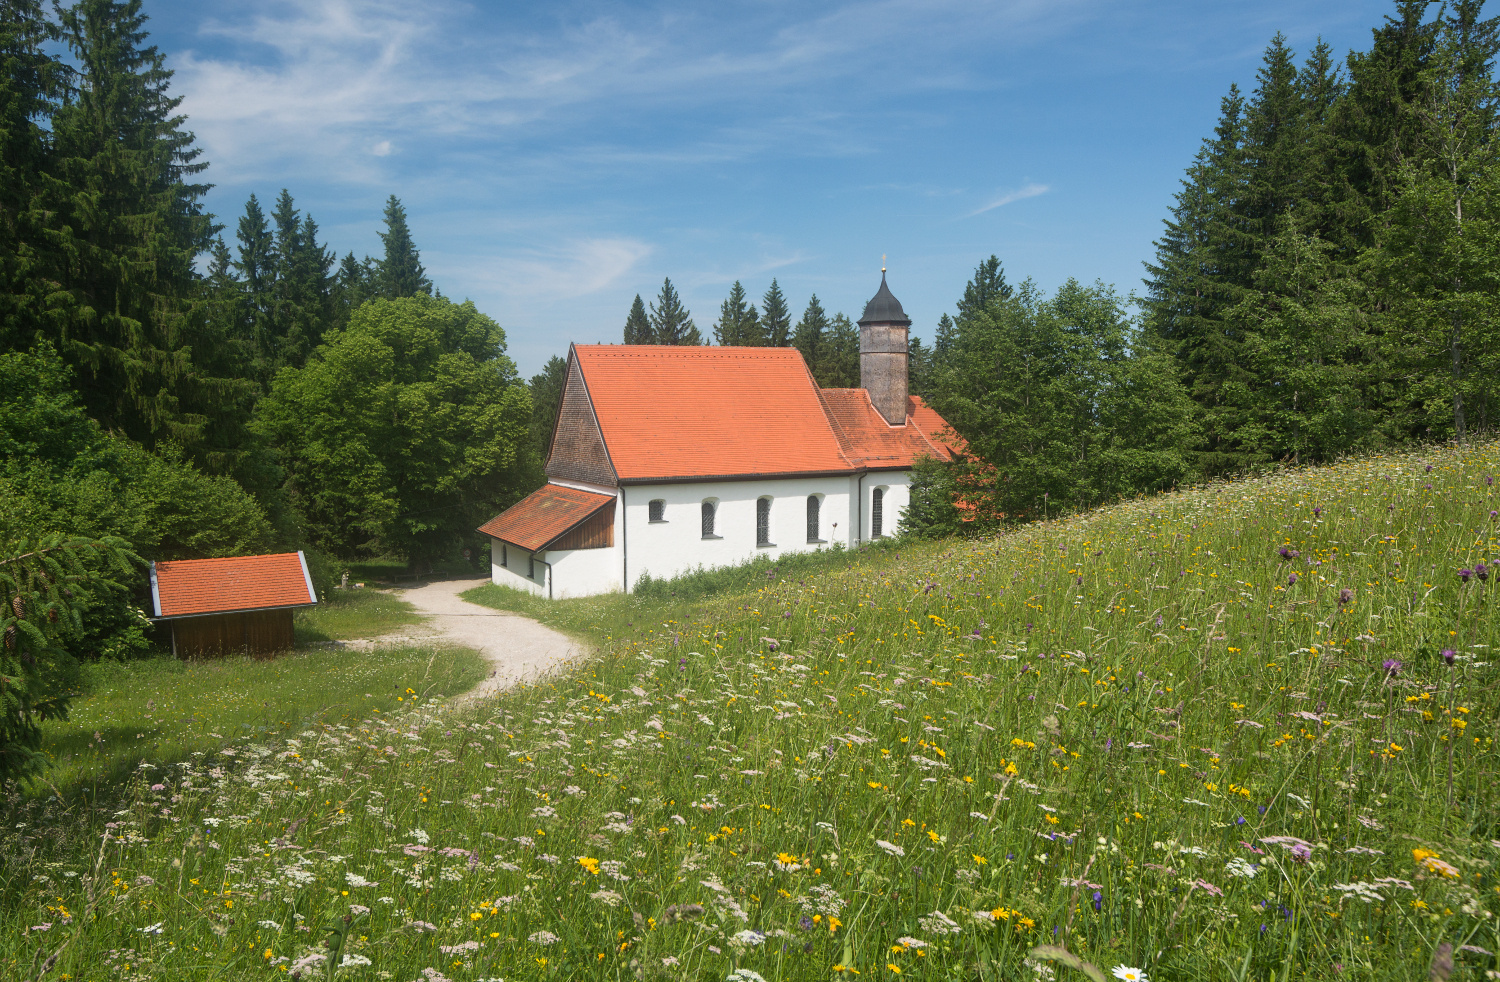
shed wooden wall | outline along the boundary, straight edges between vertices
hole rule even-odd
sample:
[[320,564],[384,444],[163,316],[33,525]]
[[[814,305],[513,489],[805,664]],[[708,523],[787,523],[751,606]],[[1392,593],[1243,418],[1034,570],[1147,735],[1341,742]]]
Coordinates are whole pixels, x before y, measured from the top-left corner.
[[234,613],[181,619],[172,622],[175,654],[183,658],[229,654],[270,654],[290,649],[293,645],[293,613],[290,609]]

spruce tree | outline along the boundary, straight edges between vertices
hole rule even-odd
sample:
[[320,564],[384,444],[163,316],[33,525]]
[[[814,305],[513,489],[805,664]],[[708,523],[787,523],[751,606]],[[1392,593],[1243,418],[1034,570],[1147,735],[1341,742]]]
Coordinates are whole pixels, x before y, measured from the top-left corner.
[[566,379],[567,361],[555,355],[548,360],[541,372],[531,378],[528,386],[532,404],[532,440],[540,459],[544,462],[550,453],[551,441]]
[[404,208],[398,198],[393,193],[388,199],[384,213],[386,230],[379,233],[384,245],[384,256],[377,264],[375,289],[378,296],[388,299],[396,299],[413,296],[419,293],[432,295],[433,287],[420,262],[419,253],[412,240]]
[[46,331],[49,266],[57,261],[47,241],[48,211],[43,191],[44,177],[50,163],[46,135],[40,123],[51,115],[62,87],[63,66],[42,49],[49,33],[39,0],[10,0],[0,10],[0,351],[27,348],[39,331]]
[[690,313],[682,304],[679,295],[667,277],[658,298],[650,307],[649,320],[654,344],[696,346],[702,343],[701,336],[692,319]]
[[757,346],[763,344],[758,314],[754,305],[748,302],[742,284],[737,280],[733,285],[729,296],[721,305],[720,317],[714,328],[715,341],[720,345],[729,346]]
[[826,336],[824,379],[819,384],[831,388],[855,388],[860,386],[859,329],[844,313],[836,313],[831,320]]
[[623,340],[625,344],[635,345],[656,343],[654,339],[653,329],[641,296],[637,294],[634,298],[624,327]]
[[789,308],[775,278],[762,298],[760,319],[761,334],[767,347],[785,347],[789,344],[791,325]]
[[961,319],[983,310],[993,301],[1008,299],[1012,294],[1012,287],[1007,283],[1001,261],[993,254],[987,259],[982,261],[976,268],[975,275],[965,287],[964,293],[958,304],[959,318]]
[[85,406],[100,423],[141,440],[173,439],[190,443],[200,435],[203,418],[181,399],[194,392],[213,399],[209,380],[194,380],[191,354],[200,317],[193,301],[198,288],[193,261],[210,247],[215,226],[199,205],[207,185],[188,182],[205,168],[177,110],[181,100],[167,93],[171,75],[159,50],[146,44],[141,0],[82,0],[59,12],[59,31],[78,65],[71,94],[53,117],[58,224],[66,229],[62,247],[66,256],[58,286],[71,304],[62,353],[78,367]]
[[301,219],[288,191],[283,188],[273,215],[275,226],[275,273],[273,329],[273,361],[278,368],[286,365],[301,366],[332,320],[331,273],[333,257],[317,240],[318,227],[310,215]]
[[825,382],[828,339],[826,335],[829,325],[828,317],[814,294],[793,332],[792,344],[803,356],[809,370],[820,385],[826,387]]
[[373,260],[367,257],[362,262],[350,251],[339,263],[338,271],[333,278],[330,291],[333,310],[332,326],[341,328],[347,324],[353,313],[365,302],[375,296],[375,273]]
[[930,402],[932,397],[932,357],[931,348],[923,344],[920,338],[913,335],[908,340],[908,380],[909,392]]

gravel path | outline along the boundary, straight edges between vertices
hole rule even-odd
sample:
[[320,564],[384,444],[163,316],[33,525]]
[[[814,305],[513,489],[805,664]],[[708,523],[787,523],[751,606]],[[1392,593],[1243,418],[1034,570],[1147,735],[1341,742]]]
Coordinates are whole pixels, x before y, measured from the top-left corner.
[[584,644],[522,615],[469,603],[458,594],[488,582],[488,579],[439,581],[412,588],[395,591],[395,595],[412,604],[428,621],[380,640],[445,641],[477,651],[491,664],[491,674],[474,688],[450,700],[450,705],[461,705],[494,696],[518,682],[535,680],[588,653]]

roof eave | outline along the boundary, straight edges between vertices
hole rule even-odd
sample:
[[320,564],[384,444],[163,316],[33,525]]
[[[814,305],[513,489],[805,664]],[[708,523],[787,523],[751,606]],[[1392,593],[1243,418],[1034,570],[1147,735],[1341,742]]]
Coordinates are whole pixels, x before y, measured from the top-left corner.
[[151,622],[162,622],[257,612],[305,609],[317,606],[316,602],[263,607],[239,608],[178,615],[162,615],[149,618]]

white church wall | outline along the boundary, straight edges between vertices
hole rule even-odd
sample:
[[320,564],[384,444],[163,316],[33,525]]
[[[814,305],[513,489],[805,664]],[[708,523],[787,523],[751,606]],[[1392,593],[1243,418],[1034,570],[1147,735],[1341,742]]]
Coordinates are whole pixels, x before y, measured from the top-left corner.
[[552,598],[557,599],[588,596],[621,591],[622,565],[619,534],[617,530],[615,547],[546,552],[544,557],[551,565],[553,580]]
[[[527,564],[532,554],[492,537],[491,550],[493,583],[544,596],[546,592],[545,582],[547,567],[540,561]],[[533,573],[532,577],[527,576],[529,568]]]
[[[873,492],[878,488],[884,491],[882,537],[894,536],[909,499],[909,471],[848,476],[630,486],[620,490],[625,504],[616,508],[615,546],[609,548],[547,552],[536,556],[534,577],[526,576],[528,554],[514,546],[506,547],[509,565],[501,565],[502,543],[493,539],[492,581],[543,596],[550,594],[555,599],[601,594],[633,586],[644,571],[661,580],[695,570],[738,564],[765,552],[773,560],[785,554],[832,547],[836,541],[848,547],[871,538]],[[771,546],[757,545],[757,500],[771,497]],[[820,494],[819,535],[823,542],[807,542],[806,501],[809,494]],[[701,533],[701,504],[706,498],[716,502],[714,539],[705,539]],[[650,501],[665,501],[663,522],[650,522]]]
[[[708,568],[737,564],[764,553],[774,560],[784,554],[831,547],[835,540],[849,544],[851,487],[848,477],[835,477],[631,486],[625,489],[625,538],[630,586],[646,571],[654,578],[669,578],[701,567]],[[810,494],[821,495],[819,527],[820,544],[807,542],[806,501]],[[770,546],[757,545],[757,500],[769,496],[772,500],[770,516]],[[716,502],[715,538],[705,539],[701,532],[701,505],[706,498]],[[656,498],[665,501],[664,522],[649,522],[650,502]]]

